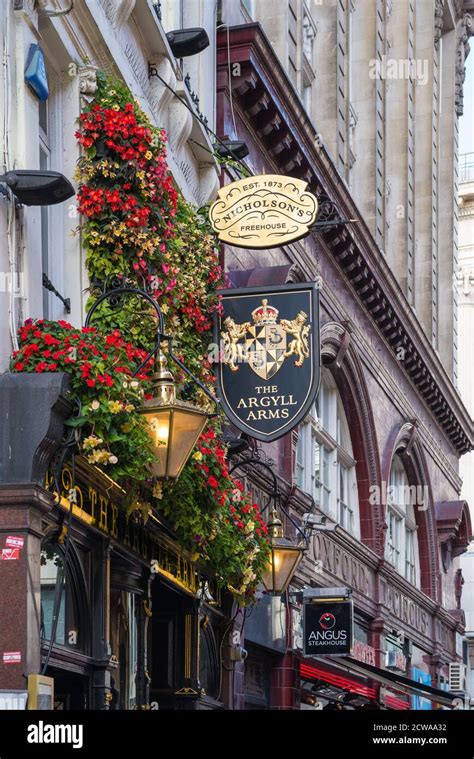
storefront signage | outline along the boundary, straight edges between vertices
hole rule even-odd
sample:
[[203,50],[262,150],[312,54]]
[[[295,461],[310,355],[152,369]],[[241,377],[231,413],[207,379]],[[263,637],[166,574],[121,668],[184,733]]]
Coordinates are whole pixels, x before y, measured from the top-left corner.
[[416,601],[406,596],[381,578],[380,584],[382,600],[384,604],[394,616],[398,620],[404,622],[423,634],[427,634],[430,617],[426,611],[422,609]]
[[[430,686],[431,684],[431,676],[432,675],[417,667],[412,667],[412,678],[415,682]],[[420,695],[414,695],[412,698],[412,710],[431,710],[432,708],[431,700],[424,698]]]
[[20,650],[13,652],[3,652],[3,664],[17,664],[21,663],[22,658]]
[[[76,480],[74,489],[70,469],[66,464],[61,473],[59,507],[69,509],[68,495],[74,490],[73,515],[87,525],[97,529],[149,564],[154,574],[160,574],[187,592],[194,594],[198,593],[202,580],[207,582],[208,591],[216,603],[220,604],[220,591],[209,578],[202,578],[191,560],[189,554],[181,549],[178,543],[164,535],[153,533],[133,514],[126,515],[125,511],[106,489],[102,490],[97,483],[97,471],[80,459],[76,461]],[[89,468],[94,471],[94,483],[85,482],[84,473]],[[47,475],[46,487],[55,493],[53,476]]]
[[393,671],[405,673],[407,668],[407,659],[404,654],[400,650],[393,649],[386,651],[386,668]]
[[305,602],[303,606],[303,656],[338,655],[346,655],[351,653],[353,641],[353,601],[334,599],[319,599]]
[[220,347],[217,374],[218,391],[224,411],[232,423],[244,432],[259,440],[268,441],[276,440],[286,434],[304,418],[312,404],[318,389],[320,378],[319,301],[315,282],[265,288],[231,289],[222,291],[222,312],[217,318],[216,339]]
[[320,569],[334,578],[349,586],[355,591],[368,598],[374,598],[374,573],[358,559],[331,539],[328,535],[317,532],[313,539],[312,548],[313,557]]
[[306,191],[307,181],[279,175],[261,175],[242,179],[220,188],[216,201],[210,206],[209,217],[213,228],[221,241],[238,247],[264,249],[281,246],[307,235],[310,227],[316,220],[318,209],[318,202],[314,195]]
[[354,639],[353,644],[353,648],[351,653],[351,657],[361,662],[376,666],[376,662],[375,649],[371,646],[356,639]]

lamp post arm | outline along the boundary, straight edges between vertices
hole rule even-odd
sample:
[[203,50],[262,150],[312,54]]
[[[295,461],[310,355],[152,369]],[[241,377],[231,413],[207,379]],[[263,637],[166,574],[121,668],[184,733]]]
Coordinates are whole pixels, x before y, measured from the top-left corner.
[[161,336],[168,341],[169,345],[168,354],[173,361],[179,366],[206,395],[214,404],[218,407],[220,403],[219,399],[192,373],[184,364],[172,351],[170,343],[172,339],[167,336]]
[[155,343],[154,347],[133,373],[133,377],[137,376],[147,363],[159,352],[162,341],[166,341],[169,347],[168,354],[171,358],[190,378],[206,395],[216,406],[219,406],[219,400],[183,363],[173,352],[171,348],[171,337],[164,333],[164,318],[163,313],[155,299],[145,291],[138,288],[130,287],[115,287],[101,294],[94,303],[87,314],[85,322],[85,327],[89,327],[94,313],[100,304],[107,300],[114,300],[118,301],[123,295],[134,295],[147,301],[153,306],[158,320],[158,326],[155,338]]
[[276,500],[279,494],[277,478],[271,465],[261,459],[257,456],[252,456],[237,462],[229,469],[229,476],[238,468],[251,464],[259,465],[265,469],[271,476],[273,484],[273,489],[268,501],[261,511],[262,515],[266,511],[272,499],[275,501],[275,507],[276,505]]
[[305,551],[309,546],[309,539],[306,533],[302,530],[298,524],[286,509],[280,504],[281,511],[284,513],[287,518],[292,524],[300,535],[302,536],[305,542],[306,547]]
[[118,287],[106,291],[99,296],[87,313],[85,323],[85,327],[89,327],[93,315],[99,305],[106,300],[118,299],[123,295],[135,295],[149,302],[153,307],[156,313],[158,320],[158,329],[156,337],[156,344],[159,348],[160,341],[164,328],[164,319],[163,314],[156,300],[143,290],[131,287]]

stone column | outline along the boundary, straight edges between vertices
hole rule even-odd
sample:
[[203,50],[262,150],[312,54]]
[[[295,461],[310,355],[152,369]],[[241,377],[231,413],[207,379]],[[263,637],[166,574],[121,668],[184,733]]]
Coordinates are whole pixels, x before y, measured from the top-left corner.
[[[41,669],[40,634],[41,613],[40,584],[40,556],[43,533],[42,519],[53,507],[53,497],[43,486],[51,459],[60,444],[64,429],[64,420],[70,416],[72,407],[65,397],[68,386],[65,374],[3,374],[0,378],[0,517],[0,690],[26,690],[28,674],[39,674]],[[7,537],[19,538],[19,546],[7,561]]]
[[295,710],[299,709],[300,703],[300,686],[299,663],[298,657],[293,652],[287,652],[273,668],[271,673],[270,694],[270,708],[273,710]]
[[[40,554],[43,535],[42,526],[42,517],[52,508],[53,500],[52,496],[42,488],[34,484],[10,485],[0,484],[0,550],[4,548],[8,535],[24,539],[23,547],[19,549],[17,559],[0,561],[0,650],[2,654],[0,661],[0,690],[27,690],[27,675],[40,673],[40,622],[41,618],[40,597]],[[7,664],[6,654],[10,660]]]

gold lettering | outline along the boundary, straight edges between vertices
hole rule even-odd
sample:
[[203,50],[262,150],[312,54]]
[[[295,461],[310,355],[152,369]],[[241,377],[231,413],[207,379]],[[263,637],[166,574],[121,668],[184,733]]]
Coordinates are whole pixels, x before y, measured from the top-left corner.
[[95,521],[96,520],[95,513],[95,509],[97,502],[97,491],[91,487],[89,485],[88,493],[88,497],[90,502],[91,508],[91,516],[94,520]]
[[108,516],[108,508],[109,502],[107,498],[101,494],[99,496],[100,514],[99,529],[103,530],[104,532],[108,532],[107,520]]

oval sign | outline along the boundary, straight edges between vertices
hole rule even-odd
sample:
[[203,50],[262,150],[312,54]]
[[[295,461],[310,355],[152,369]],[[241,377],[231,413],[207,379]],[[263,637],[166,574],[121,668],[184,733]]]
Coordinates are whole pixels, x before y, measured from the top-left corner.
[[268,248],[280,246],[299,239],[308,234],[310,226],[315,223],[318,210],[318,202],[314,195],[306,191],[307,181],[279,175],[261,175],[239,180],[223,187],[219,190],[218,199],[210,206],[209,217],[213,228],[221,241],[243,248]]

